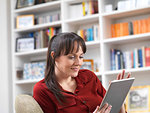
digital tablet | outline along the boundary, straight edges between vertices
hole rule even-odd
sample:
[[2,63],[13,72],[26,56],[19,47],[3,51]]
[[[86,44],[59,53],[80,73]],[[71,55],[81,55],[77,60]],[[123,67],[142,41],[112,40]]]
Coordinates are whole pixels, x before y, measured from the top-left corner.
[[111,81],[111,84],[110,84],[108,89],[106,93],[100,106],[100,110],[104,105],[106,103],[107,103],[112,106],[111,112],[109,113],[119,113],[121,107],[129,91],[131,86],[132,86],[133,83],[135,78],[130,78],[126,79],[116,80]]

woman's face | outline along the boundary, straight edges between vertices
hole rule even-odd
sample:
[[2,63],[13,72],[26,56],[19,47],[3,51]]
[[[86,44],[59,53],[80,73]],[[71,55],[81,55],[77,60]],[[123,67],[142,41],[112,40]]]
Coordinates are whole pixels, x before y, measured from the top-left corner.
[[79,46],[79,49],[77,53],[77,42],[75,42],[75,44],[73,52],[67,55],[62,55],[59,57],[55,59],[55,70],[56,76],[67,77],[71,77],[69,76],[74,77],[76,77],[78,74],[78,72],[83,62],[83,56],[84,54],[82,50],[81,46]]

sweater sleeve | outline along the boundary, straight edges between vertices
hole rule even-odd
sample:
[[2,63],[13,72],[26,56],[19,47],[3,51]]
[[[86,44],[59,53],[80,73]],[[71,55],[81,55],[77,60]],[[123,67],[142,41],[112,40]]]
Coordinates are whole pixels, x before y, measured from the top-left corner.
[[52,101],[50,97],[46,94],[46,88],[45,90],[43,86],[42,88],[42,85],[37,84],[34,86],[33,93],[33,97],[38,103],[42,109],[44,113],[56,113],[56,109],[55,105]]

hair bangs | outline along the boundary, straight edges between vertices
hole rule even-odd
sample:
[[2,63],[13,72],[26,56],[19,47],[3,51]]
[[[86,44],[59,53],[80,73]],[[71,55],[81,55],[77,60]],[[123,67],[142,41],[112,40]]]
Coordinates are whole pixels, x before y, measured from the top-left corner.
[[79,50],[80,45],[84,54],[86,52],[86,48],[84,42],[83,44],[81,40],[77,40],[73,39],[73,40],[68,39],[65,43],[65,44],[62,45],[63,47],[62,51],[63,49],[62,54],[67,55],[71,53],[73,53],[74,49],[76,45],[73,43],[77,42],[77,49],[75,50],[76,54]]

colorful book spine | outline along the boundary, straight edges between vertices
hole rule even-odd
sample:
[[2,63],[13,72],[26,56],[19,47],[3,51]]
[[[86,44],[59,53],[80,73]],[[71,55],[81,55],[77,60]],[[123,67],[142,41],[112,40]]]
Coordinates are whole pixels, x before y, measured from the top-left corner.
[[116,66],[115,59],[116,50],[115,49],[111,49],[110,51],[111,59],[110,57],[111,61],[111,70],[116,70]]
[[143,62],[143,67],[145,67],[146,66],[145,61],[146,63],[145,58],[145,46],[143,46],[142,49],[142,54],[143,60],[142,58]]
[[150,48],[146,47],[145,50],[145,54],[146,66],[150,66]]
[[86,15],[85,2],[82,2],[83,14],[84,17]]
[[138,68],[138,53],[137,48],[135,48],[133,53],[134,57],[134,68]]
[[95,41],[99,40],[99,25],[94,25],[88,28],[82,29],[77,30],[77,34],[82,37],[85,41]]
[[148,47],[142,46],[142,47],[138,49],[139,48],[134,48],[134,50],[132,51],[126,51],[122,52],[121,50],[114,49],[110,49],[110,57],[111,63],[110,61],[111,65],[110,63],[111,67],[111,70],[115,70],[124,69],[124,68],[126,69],[137,68],[142,67],[146,67],[150,66],[150,47]]
[[139,66],[137,67],[143,67],[143,58],[142,53],[142,49],[138,49],[138,62]]

